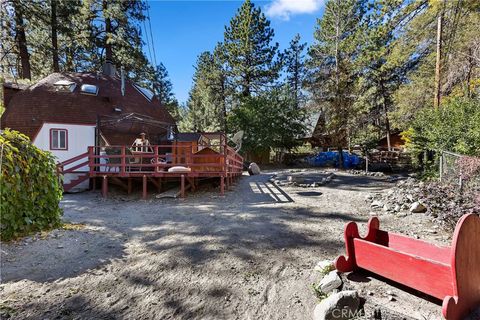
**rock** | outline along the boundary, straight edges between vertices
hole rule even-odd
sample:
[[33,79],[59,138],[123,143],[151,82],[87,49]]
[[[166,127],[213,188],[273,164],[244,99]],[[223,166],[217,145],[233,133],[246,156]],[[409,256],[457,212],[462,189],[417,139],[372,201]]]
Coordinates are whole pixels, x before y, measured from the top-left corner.
[[378,200],[376,200],[372,202],[371,205],[372,208],[380,208],[384,206],[382,202]]
[[342,281],[338,275],[336,270],[333,270],[323,277],[318,286],[319,289],[324,293],[329,293],[338,288],[342,285]]
[[387,212],[388,211],[390,211],[390,206],[387,204],[386,203],[383,207],[383,210]]
[[424,205],[419,202],[414,202],[411,206],[409,210],[410,212],[415,213],[423,213],[427,211],[427,209]]
[[393,209],[394,212],[399,212],[401,210],[401,206],[398,204],[397,203]]
[[319,262],[318,262],[316,266],[315,265],[314,270],[323,273],[327,273],[334,269],[334,265],[333,261],[329,260],[324,260]]
[[251,162],[249,166],[248,171],[250,175],[257,175],[261,173],[259,166],[254,162]]
[[323,300],[315,307],[313,320],[346,320],[354,318],[359,315],[357,313],[359,307],[360,301],[357,291],[351,291],[342,291],[338,293],[333,294],[327,298]]
[[366,195],[365,200],[368,201],[373,199],[375,197],[371,194],[367,194],[369,195]]

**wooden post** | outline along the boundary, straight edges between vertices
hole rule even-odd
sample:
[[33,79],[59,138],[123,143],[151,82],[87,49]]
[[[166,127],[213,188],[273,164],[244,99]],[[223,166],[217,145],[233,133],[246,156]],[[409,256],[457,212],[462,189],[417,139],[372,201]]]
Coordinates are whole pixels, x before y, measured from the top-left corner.
[[107,198],[108,192],[108,179],[106,175],[103,176],[102,187],[102,194],[103,198]]
[[159,165],[158,145],[155,145],[154,150],[154,158],[152,159],[154,159],[153,163],[154,161],[154,171],[153,169],[154,173],[155,173],[159,171],[158,165]]
[[220,194],[223,195],[225,194],[225,189],[224,176],[221,176],[220,179]]
[[182,174],[181,177],[181,197],[182,199],[185,198],[185,175]]
[[126,159],[126,153],[125,146],[122,146],[121,149],[121,167],[120,172],[121,170],[121,176],[123,176],[125,175]]
[[96,177],[93,177],[92,180],[92,191],[95,191],[96,189],[96,179],[97,181]]
[[132,191],[132,179],[129,177],[127,180],[127,193],[130,195]]
[[157,189],[158,193],[161,193],[162,191],[162,178],[158,178],[158,184]]
[[94,172],[94,148],[93,146],[89,146],[88,149],[89,171],[91,176]]
[[143,185],[142,192],[142,199],[145,200],[147,199],[147,176],[145,175],[143,175],[142,182],[143,182],[142,185]]
[[442,152],[440,157],[439,170],[439,174],[440,182],[442,182],[443,178],[443,152]]

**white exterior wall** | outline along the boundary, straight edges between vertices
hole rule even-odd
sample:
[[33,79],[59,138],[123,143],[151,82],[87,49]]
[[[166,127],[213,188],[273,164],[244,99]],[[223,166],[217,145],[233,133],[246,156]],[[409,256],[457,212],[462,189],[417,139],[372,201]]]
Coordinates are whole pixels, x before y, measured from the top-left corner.
[[[95,125],[89,125],[66,124],[54,123],[44,123],[42,127],[32,143],[43,150],[49,151],[56,156],[58,162],[62,162],[72,158],[88,151],[88,146],[95,146]],[[67,129],[67,142],[68,150],[50,150],[50,129]]]
[[[43,150],[49,151],[57,158],[57,162],[62,162],[70,159],[88,151],[88,146],[95,146],[95,125],[89,125],[66,124],[54,123],[44,123],[42,127],[32,143]],[[67,150],[50,150],[50,129],[63,129],[67,130]],[[73,188],[70,192],[80,191],[88,189],[89,181],[87,180]],[[72,180],[78,177],[78,174],[72,173],[68,173],[64,175],[64,183],[68,183]],[[65,167],[65,169],[86,161],[86,157]],[[76,170],[83,171],[88,171],[89,167],[85,166]]]

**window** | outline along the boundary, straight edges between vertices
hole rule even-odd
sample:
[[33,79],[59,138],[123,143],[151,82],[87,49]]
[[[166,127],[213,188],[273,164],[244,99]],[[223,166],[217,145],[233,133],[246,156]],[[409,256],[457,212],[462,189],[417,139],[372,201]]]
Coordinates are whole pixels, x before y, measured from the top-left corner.
[[81,87],[81,93],[85,94],[94,95],[96,96],[97,95],[99,90],[97,86],[95,85],[87,84],[83,84]]
[[152,100],[154,96],[153,92],[136,84],[133,84],[133,85],[148,101],[152,101]]
[[69,92],[73,92],[74,91],[76,87],[76,83],[71,81],[65,80],[60,80],[54,83],[55,89],[57,91]]
[[50,129],[50,150],[68,150],[68,131],[65,129]]

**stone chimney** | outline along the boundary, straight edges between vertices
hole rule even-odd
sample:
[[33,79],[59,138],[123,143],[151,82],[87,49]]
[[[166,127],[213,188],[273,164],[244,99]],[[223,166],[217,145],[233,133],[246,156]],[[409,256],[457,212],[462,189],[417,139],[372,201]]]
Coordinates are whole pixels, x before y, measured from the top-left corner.
[[108,60],[103,64],[102,68],[102,72],[103,74],[108,76],[112,76],[112,77],[116,75],[116,69],[112,62]]

